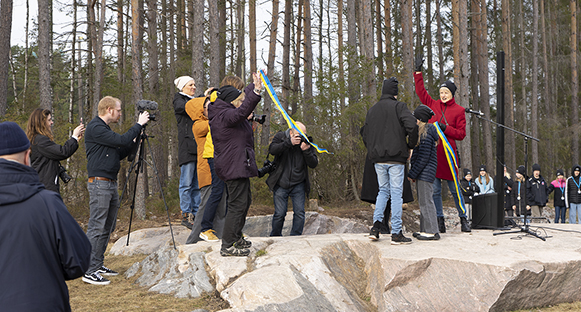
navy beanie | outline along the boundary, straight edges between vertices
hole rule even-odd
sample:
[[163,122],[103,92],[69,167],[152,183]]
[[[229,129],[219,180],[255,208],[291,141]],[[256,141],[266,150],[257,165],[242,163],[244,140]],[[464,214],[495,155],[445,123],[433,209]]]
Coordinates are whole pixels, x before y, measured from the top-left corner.
[[482,164],[481,166],[480,164],[479,171],[485,171],[486,173],[487,169],[486,165]]
[[453,98],[457,89],[457,88],[453,82],[449,80],[447,80],[447,81],[440,85],[440,88],[444,87],[450,90]]
[[463,170],[464,176],[468,175],[472,175],[471,170],[467,168],[466,168]]
[[416,118],[422,122],[428,122],[434,114],[433,110],[428,107],[428,106],[422,104],[416,108],[413,113],[413,114]]
[[535,163],[536,164],[533,164],[532,169],[533,173],[535,171],[541,171],[541,169],[540,165]]
[[25,133],[19,125],[14,122],[7,121],[0,123],[0,137],[2,137],[2,140],[0,140],[0,155],[9,155],[18,153],[26,150],[30,147],[30,143]]
[[564,171],[562,169],[558,169],[556,172],[557,177],[558,176],[560,175],[564,176]]
[[394,95],[394,96],[398,94],[398,80],[394,77],[390,77],[392,78],[386,79],[383,82],[382,90],[382,94],[390,95]]
[[517,169],[517,173],[521,174],[521,175],[525,176],[525,167],[522,165],[520,165]]

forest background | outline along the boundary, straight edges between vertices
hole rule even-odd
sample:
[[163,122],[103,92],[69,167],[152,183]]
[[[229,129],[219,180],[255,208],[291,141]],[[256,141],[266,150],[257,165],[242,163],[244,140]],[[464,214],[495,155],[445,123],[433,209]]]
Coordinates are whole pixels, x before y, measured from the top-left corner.
[[[489,119],[496,120],[496,54],[505,50],[505,122],[507,126],[539,138],[540,142],[529,141],[529,164],[539,163],[547,180],[551,181],[557,168],[568,169],[579,161],[578,61],[579,43],[576,0],[362,0],[217,0],[107,0],[66,1],[50,0],[26,1],[26,15],[13,16],[14,0],[0,0],[0,121],[13,120],[25,128],[29,114],[37,107],[52,109],[55,121],[54,128],[57,143],[63,143],[82,117],[86,123],[96,115],[97,103],[102,96],[111,95],[122,99],[123,119],[113,130],[123,132],[135,123],[135,103],[142,98],[160,103],[157,119],[147,127],[151,149],[147,152],[149,164],[136,186],[136,210],[138,218],[146,218],[145,201],[152,196],[159,198],[161,184],[172,211],[178,212],[177,186],[179,177],[177,158],[177,129],[171,101],[176,90],[172,80],[183,75],[193,76],[200,94],[209,86],[218,86],[224,75],[237,75],[250,82],[250,73],[265,67],[284,108],[294,119],[302,121],[317,144],[334,154],[319,154],[320,165],[311,173],[312,197],[326,203],[358,201],[366,151],[359,134],[367,111],[380,97],[382,80],[395,75],[400,81],[400,98],[412,110],[420,104],[415,92],[412,74],[414,54],[425,54],[424,75],[428,92],[437,99],[439,83],[453,79],[458,87],[455,98],[459,105],[482,111]],[[474,169],[485,163],[490,172],[495,172],[495,126],[467,114],[467,137],[458,144],[462,167]],[[82,143],[79,150],[66,164],[73,181],[61,187],[65,203],[87,207],[85,150]],[[267,115],[267,121],[255,131],[258,167],[262,166],[271,136],[288,127],[266,93],[256,112]],[[517,135],[505,130],[506,167],[512,174],[524,160],[525,140]],[[252,179],[254,202],[271,203],[271,195],[263,179]],[[24,20],[24,43],[11,45],[13,19]],[[119,184],[124,186],[129,163],[123,161]],[[37,5],[38,15],[30,15],[30,3]],[[268,50],[257,54],[257,44]],[[135,182],[130,181],[128,190],[132,191]]]

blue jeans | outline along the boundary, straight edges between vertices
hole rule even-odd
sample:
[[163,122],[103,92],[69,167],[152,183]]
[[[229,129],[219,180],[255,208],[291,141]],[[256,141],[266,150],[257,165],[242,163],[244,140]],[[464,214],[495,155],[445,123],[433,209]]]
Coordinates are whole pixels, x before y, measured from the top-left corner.
[[376,205],[373,218],[375,224],[376,221],[382,222],[387,202],[391,197],[391,234],[398,234],[402,229],[402,208],[403,200],[402,196],[403,190],[404,168],[404,164],[383,164],[375,163],[375,169],[378,179],[379,191],[376,200]]
[[90,208],[90,216],[86,233],[92,246],[90,264],[87,273],[93,273],[103,265],[104,256],[111,233],[115,228],[117,212],[119,207],[119,201],[118,186],[116,181],[106,181],[96,180],[88,185],[90,200],[89,204]]
[[214,162],[214,158],[207,159],[211,172],[212,181],[211,188],[211,192],[205,207],[205,209],[201,226],[202,232],[204,232],[210,229],[213,229],[213,221],[220,202],[224,193],[225,183],[219,178],[215,172]]
[[555,223],[559,223],[559,218],[561,219],[561,223],[566,223],[566,207],[563,207],[555,206]]
[[[581,218],[580,211],[581,213],[581,203],[570,203],[569,222],[571,224],[576,224],[574,223],[580,224]],[[580,220],[578,221],[575,219],[579,218]]]
[[182,213],[191,213],[195,215],[198,209],[201,202],[200,190],[198,185],[197,172],[197,163],[193,161],[180,166],[181,173],[179,183],[179,188],[180,206]]
[[292,228],[290,234],[291,236],[302,235],[305,219],[305,212],[304,208],[305,202],[305,183],[303,182],[297,185],[296,185],[289,189],[282,188],[277,185],[273,190],[274,205],[275,209],[272,222],[272,230],[269,236],[282,236],[282,231],[286,214],[288,209],[288,198],[291,198],[293,206],[293,219]]
[[[441,179],[436,178],[433,184],[433,189],[434,193],[433,195],[434,203],[436,207],[437,217],[444,217],[443,210],[442,194],[441,196],[442,190]],[[459,203],[458,198],[454,184],[454,181],[450,180],[445,180],[451,193],[456,207],[458,212],[458,216],[462,218],[466,218],[466,213],[461,210]]]

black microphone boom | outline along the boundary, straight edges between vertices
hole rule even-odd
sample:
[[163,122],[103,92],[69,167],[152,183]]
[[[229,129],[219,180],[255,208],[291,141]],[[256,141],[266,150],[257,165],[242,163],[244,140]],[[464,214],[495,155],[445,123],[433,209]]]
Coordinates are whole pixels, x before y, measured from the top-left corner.
[[474,114],[480,116],[484,116],[484,113],[480,112],[481,111],[476,111],[472,110],[469,108],[465,108],[465,112],[468,113]]

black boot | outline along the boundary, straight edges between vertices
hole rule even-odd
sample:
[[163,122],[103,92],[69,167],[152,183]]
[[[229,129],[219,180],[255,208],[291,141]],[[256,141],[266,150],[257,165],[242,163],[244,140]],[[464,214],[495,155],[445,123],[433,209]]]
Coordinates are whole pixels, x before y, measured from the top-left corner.
[[446,229],[444,217],[438,217],[438,222],[439,232],[442,233],[446,233]]
[[464,232],[471,232],[471,229],[469,224],[465,217],[461,217],[460,219],[461,225],[461,231]]
[[372,240],[378,240],[380,235],[379,236],[380,232],[381,222],[377,221],[375,221],[373,226],[370,231],[370,233],[368,237]]

